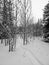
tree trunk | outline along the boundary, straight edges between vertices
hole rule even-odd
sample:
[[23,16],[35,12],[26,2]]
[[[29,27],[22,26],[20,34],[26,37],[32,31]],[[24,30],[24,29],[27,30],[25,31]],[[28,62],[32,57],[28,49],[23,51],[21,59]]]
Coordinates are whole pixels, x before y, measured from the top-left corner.
[[9,39],[9,52],[12,51],[13,51],[13,43],[12,39]]
[[10,46],[10,38],[9,41],[9,53],[11,51]]
[[9,45],[9,39],[7,39],[7,45]]
[[26,36],[26,45],[27,43],[27,32],[25,38]]
[[1,45],[3,43],[3,39],[1,39]]
[[24,34],[23,45],[25,45],[25,32]]
[[6,39],[5,40],[5,46],[6,46],[10,43],[8,41],[10,40]]
[[7,40],[5,38],[5,47],[7,44]]
[[16,35],[13,39],[13,51],[17,50],[16,49]]

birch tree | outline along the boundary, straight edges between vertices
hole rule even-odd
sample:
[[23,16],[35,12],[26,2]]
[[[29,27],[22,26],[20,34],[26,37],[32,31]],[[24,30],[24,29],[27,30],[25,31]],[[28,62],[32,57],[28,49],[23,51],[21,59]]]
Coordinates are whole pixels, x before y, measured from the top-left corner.
[[21,24],[19,25],[22,25],[24,29],[23,34],[24,34],[23,43],[24,45],[27,44],[27,35],[28,31],[27,30],[27,26],[29,25],[31,17],[31,0],[23,0],[23,2],[20,0],[19,0],[20,6],[21,4],[20,13],[21,21],[20,22]]

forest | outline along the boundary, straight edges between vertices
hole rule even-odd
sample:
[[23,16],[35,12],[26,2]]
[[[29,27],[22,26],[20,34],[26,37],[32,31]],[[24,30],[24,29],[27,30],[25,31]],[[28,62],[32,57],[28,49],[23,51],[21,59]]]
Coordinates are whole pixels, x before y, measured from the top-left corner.
[[1,43],[2,45],[4,39],[5,41],[5,46],[9,45],[9,52],[12,51],[14,51],[15,50],[17,41],[16,40],[18,34],[23,40],[23,45],[27,45],[28,41],[28,37],[32,38],[33,37],[41,37],[42,39],[42,36],[45,41],[47,39],[48,41],[48,36],[49,36],[48,34],[49,30],[48,32],[49,26],[49,22],[48,24],[49,18],[49,8],[48,10],[49,6],[49,2],[45,7],[44,10],[43,19],[38,19],[38,22],[37,23],[33,23],[34,21],[34,19],[32,18],[34,18],[32,14],[32,11],[31,0],[23,0],[23,2],[20,0],[16,0],[14,4],[14,1],[12,0],[0,0],[0,36]]

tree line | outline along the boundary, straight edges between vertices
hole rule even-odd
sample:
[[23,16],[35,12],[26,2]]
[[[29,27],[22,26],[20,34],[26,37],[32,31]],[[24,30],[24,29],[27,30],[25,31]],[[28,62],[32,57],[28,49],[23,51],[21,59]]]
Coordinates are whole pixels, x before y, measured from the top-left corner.
[[[23,36],[23,45],[26,45],[27,43],[27,38],[31,36],[31,37],[34,36],[42,36],[42,33],[41,35],[42,31],[42,23],[41,25],[42,21],[42,20],[38,20],[38,22],[39,23],[33,24],[33,19],[32,12],[31,8],[32,10],[31,4],[31,0],[23,0],[23,2],[20,0],[16,0],[14,5],[13,0],[0,0],[0,34],[1,43],[2,43],[4,38],[5,40],[5,46],[8,45],[9,45],[9,51],[11,51],[15,50],[16,46],[16,40],[17,34],[21,34],[19,35]],[[40,21],[40,24],[39,22]]]

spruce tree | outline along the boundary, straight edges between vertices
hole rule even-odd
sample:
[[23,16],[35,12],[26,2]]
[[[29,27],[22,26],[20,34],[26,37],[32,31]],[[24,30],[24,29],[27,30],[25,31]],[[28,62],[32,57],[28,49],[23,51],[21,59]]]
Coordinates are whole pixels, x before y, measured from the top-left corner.
[[48,3],[45,7],[44,10],[43,19],[44,23],[43,30],[43,36],[46,41],[48,41],[49,39],[48,40],[49,34],[49,1]]

